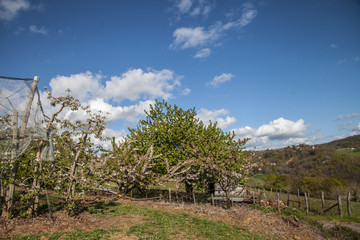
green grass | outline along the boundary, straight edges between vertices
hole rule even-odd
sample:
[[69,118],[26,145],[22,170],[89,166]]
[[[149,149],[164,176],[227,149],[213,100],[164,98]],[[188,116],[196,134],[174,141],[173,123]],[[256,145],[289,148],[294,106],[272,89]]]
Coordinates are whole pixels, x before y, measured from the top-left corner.
[[12,239],[21,240],[39,240],[41,236],[45,236],[46,237],[50,240],[56,240],[60,239],[65,240],[71,240],[75,239],[80,240],[90,240],[105,239],[109,239],[110,235],[114,233],[120,231],[115,229],[105,230],[101,228],[100,228],[90,231],[80,231],[80,230],[72,232],[67,232],[50,234],[36,235],[25,235],[18,237],[4,238],[0,238],[0,239],[5,240],[14,240]]
[[[253,234],[242,228],[220,221],[213,221],[205,219],[201,219],[191,214],[181,212],[177,213],[171,213],[164,211],[151,209],[149,208],[130,205],[123,205],[108,201],[97,201],[86,207],[88,212],[103,217],[112,217],[126,215],[140,215],[144,217],[141,223],[133,225],[125,234],[135,234],[139,239],[241,239],[266,239],[265,237]],[[6,239],[27,239],[31,240],[40,239],[41,236],[45,236],[52,240],[61,239],[107,239],[116,232],[122,231],[126,231],[125,229],[117,228],[106,230],[100,228],[89,232],[83,231],[65,232],[61,233],[37,235],[28,235],[10,238]]]

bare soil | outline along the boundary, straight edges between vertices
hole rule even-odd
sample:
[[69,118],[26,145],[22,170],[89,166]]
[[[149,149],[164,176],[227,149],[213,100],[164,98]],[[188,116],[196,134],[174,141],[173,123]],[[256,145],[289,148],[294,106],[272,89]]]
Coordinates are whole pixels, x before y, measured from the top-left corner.
[[[125,199],[118,199],[117,202],[121,204],[136,205],[166,211],[173,213],[184,212],[193,214],[200,218],[225,222],[242,227],[252,233],[277,239],[326,239],[320,231],[304,223],[292,221],[281,217],[273,213],[268,213],[243,207],[238,207],[228,210],[218,207],[207,205],[170,203],[146,201],[133,201]],[[127,236],[126,231],[132,226],[143,222],[143,216],[137,215],[115,216],[102,218],[98,216],[85,212],[74,217],[70,217],[63,211],[55,213],[51,221],[48,216],[41,216],[30,219],[17,219],[7,220],[0,218],[0,237],[20,236],[26,234],[38,234],[74,231],[78,229],[89,231],[98,228],[108,229],[112,227],[124,229],[112,235],[111,239],[137,239],[135,235]],[[88,202],[92,199],[86,199]]]

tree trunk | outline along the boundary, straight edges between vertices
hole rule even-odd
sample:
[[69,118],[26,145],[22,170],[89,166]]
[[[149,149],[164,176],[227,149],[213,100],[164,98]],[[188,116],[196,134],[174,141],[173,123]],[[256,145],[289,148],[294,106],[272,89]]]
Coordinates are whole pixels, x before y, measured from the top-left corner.
[[70,174],[70,179],[67,192],[68,196],[71,199],[73,199],[75,195],[75,187],[77,172],[80,155],[87,140],[87,136],[91,126],[90,122],[87,126],[87,128],[84,133],[84,136],[81,143],[80,142],[79,147],[76,153],[75,158],[73,162],[72,168]]
[[185,185],[187,197],[188,201],[191,202],[193,201],[193,193],[192,195],[193,191],[193,185],[192,185],[185,181]]

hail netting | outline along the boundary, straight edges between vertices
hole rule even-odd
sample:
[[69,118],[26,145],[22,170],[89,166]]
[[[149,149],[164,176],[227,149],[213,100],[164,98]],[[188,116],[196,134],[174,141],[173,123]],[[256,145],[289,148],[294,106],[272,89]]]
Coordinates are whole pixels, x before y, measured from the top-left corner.
[[[43,151],[42,160],[53,160],[53,148],[50,137],[46,135],[45,121],[46,117],[43,112],[38,89],[37,86],[38,77],[31,79],[24,79],[0,76],[0,159],[1,163],[0,170],[1,178],[5,177],[18,157],[28,150],[31,142],[41,139],[48,139],[45,151]],[[31,97],[31,92],[33,92],[33,97]],[[27,123],[25,128],[25,123]]]

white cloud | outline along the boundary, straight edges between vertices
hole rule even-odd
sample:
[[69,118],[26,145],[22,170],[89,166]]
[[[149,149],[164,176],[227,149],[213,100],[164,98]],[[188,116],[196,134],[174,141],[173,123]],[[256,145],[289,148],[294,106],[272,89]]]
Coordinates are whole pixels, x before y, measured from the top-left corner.
[[67,88],[71,88],[71,94],[75,97],[80,99],[80,101],[85,102],[97,97],[101,96],[104,90],[104,86],[100,83],[104,76],[100,74],[94,74],[89,71],[85,72],[86,73],[73,74],[69,76],[61,76],[59,75],[51,79],[49,84],[52,90],[53,96],[62,96]]
[[144,110],[149,110],[150,108],[150,104],[154,104],[155,102],[153,100],[141,101],[139,103],[129,106],[114,106],[110,104],[105,102],[103,99],[99,98],[96,99],[92,100],[91,99],[88,103],[89,106],[96,111],[108,112],[112,115],[109,115],[108,120],[110,122],[118,121],[119,120],[123,119],[128,122],[134,122],[138,121],[141,115],[144,115]]
[[[218,127],[222,129],[226,129],[229,126],[237,121],[235,117],[231,117],[227,114],[230,113],[226,110],[222,108],[222,109],[211,111],[213,110],[208,110],[204,108],[201,108],[197,115],[198,118],[205,124],[209,124],[211,120],[212,123],[216,122],[218,123]],[[225,118],[223,117],[219,117],[221,116],[225,116]]]
[[257,15],[257,10],[251,5],[244,5],[243,11],[241,17],[234,21],[230,21],[224,24],[220,20],[206,29],[200,26],[196,27],[184,27],[176,29],[173,34],[174,40],[170,47],[170,48],[175,49],[181,49],[192,48],[202,46],[210,43],[216,40],[226,31],[236,28],[242,28],[252,22]]
[[360,122],[352,129],[351,136],[358,135],[360,134]]
[[94,74],[90,72],[75,74],[68,76],[57,76],[49,81],[54,95],[62,95],[67,88],[70,88],[72,95],[78,98],[82,101],[87,101],[91,99],[100,98],[107,100],[111,100],[119,103],[124,100],[136,101],[140,99],[151,99],[159,97],[166,99],[170,98],[173,96],[171,92],[176,87],[181,85],[180,80],[181,77],[175,75],[173,71],[166,69],[158,71],[150,69],[146,72],[141,69],[131,69],[119,76],[113,76],[103,84],[101,82],[105,80],[105,76],[98,74]]
[[38,28],[38,27],[34,25],[30,25],[29,27],[29,31],[35,33],[44,34],[42,35],[47,35],[48,33],[47,29],[43,26],[40,28]]
[[336,121],[346,119],[358,117],[360,117],[360,113],[351,113],[353,114],[342,115],[342,114],[338,116],[334,119]]
[[201,15],[205,17],[207,17],[209,13],[210,13],[214,6],[210,1],[206,0],[179,0],[174,2],[174,6],[176,10],[177,19],[179,20],[181,16],[182,15],[186,15],[194,17],[195,16]]
[[215,76],[212,81],[208,82],[208,86],[209,85],[215,88],[219,86],[219,85],[223,83],[231,80],[234,76],[230,73],[224,73],[218,76]]
[[304,124],[304,120],[300,119],[296,122],[282,118],[280,118],[270,122],[269,124],[265,124],[259,127],[256,132],[256,136],[267,136],[271,139],[285,139],[293,137],[303,137],[306,135],[306,131],[308,127]]
[[189,11],[192,5],[193,4],[191,0],[180,0],[177,5],[177,7],[181,13],[185,13]]
[[0,0],[0,20],[10,21],[17,17],[20,11],[28,10],[30,7],[30,3],[26,0]]
[[333,43],[330,45],[330,48],[334,49],[338,48],[338,45]]
[[[71,95],[79,99],[83,105],[89,105],[94,111],[110,112],[107,122],[114,122],[119,120],[123,120],[127,122],[136,122],[144,114],[144,110],[149,110],[149,105],[154,103],[154,99],[159,97],[166,99],[173,96],[173,91],[176,86],[180,86],[180,77],[176,76],[172,70],[164,69],[159,71],[153,70],[144,71],[141,69],[131,69],[119,76],[107,77],[101,74],[94,74],[90,72],[75,74],[68,76],[57,76],[51,79],[49,85],[54,96],[64,96],[66,89],[71,88]],[[73,112],[68,110],[60,116],[65,119],[78,120],[86,118],[86,113],[81,111]],[[124,100],[138,101],[136,103],[126,106],[119,106],[119,103]],[[191,89],[184,89],[181,93],[185,95],[190,93]]]
[[184,28],[179,28],[174,31],[173,35],[175,39],[173,43],[173,44],[170,45],[170,48],[180,48],[182,49],[191,48],[203,45],[208,42],[212,40],[218,39],[218,35],[216,31],[211,30],[207,31],[202,27],[197,27],[193,28],[189,27],[182,27]]
[[181,94],[184,96],[186,96],[190,94],[191,93],[191,89],[187,88],[186,88],[182,90]]
[[104,97],[107,99],[112,98],[114,101],[119,102],[126,99],[133,101],[137,100],[141,98],[155,98],[160,97],[166,99],[172,97],[171,91],[177,86],[180,86],[180,81],[181,77],[175,75],[173,71],[166,69],[160,71],[152,70],[145,72],[141,69],[131,69],[125,73],[120,76],[115,76],[111,77],[111,80],[106,82],[106,86],[104,91]]
[[[283,118],[279,118],[270,122],[271,123],[261,125],[259,128],[255,129],[248,126],[232,130],[238,138],[251,138],[247,145],[248,146],[260,148],[260,149],[276,147],[281,147],[286,146],[290,144],[308,143],[319,140],[317,136],[310,138],[306,137],[306,133],[308,126],[304,124],[304,120],[302,119],[295,121],[288,120]],[[272,141],[272,143],[269,142]]]
[[338,136],[334,136],[333,139],[336,140],[342,139],[348,136],[344,135],[340,135]]
[[337,125],[340,130],[345,130],[346,128],[345,127],[349,126],[355,123],[353,122],[355,121],[349,121],[344,123],[338,124]]
[[209,56],[210,56],[211,52],[211,49],[207,48],[203,48],[194,55],[194,58],[205,58]]

